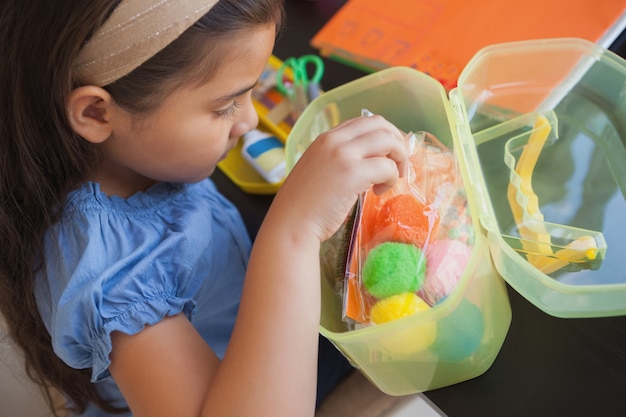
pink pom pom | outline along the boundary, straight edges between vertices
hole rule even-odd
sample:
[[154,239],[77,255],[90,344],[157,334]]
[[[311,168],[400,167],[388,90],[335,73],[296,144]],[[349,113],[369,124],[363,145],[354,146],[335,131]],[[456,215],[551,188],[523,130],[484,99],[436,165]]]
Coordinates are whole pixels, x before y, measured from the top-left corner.
[[432,305],[435,304],[452,293],[464,271],[471,254],[471,248],[459,240],[443,239],[433,241],[426,250],[426,275],[424,283],[418,294],[427,302]]

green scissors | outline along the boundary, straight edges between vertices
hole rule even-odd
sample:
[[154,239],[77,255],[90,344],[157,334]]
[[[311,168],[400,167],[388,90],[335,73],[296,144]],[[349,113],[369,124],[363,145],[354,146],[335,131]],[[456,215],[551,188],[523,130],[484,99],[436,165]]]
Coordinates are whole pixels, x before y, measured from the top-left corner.
[[[324,73],[324,64],[322,59],[318,55],[308,54],[298,58],[294,57],[287,58],[278,69],[276,75],[276,79],[277,89],[284,95],[292,101],[292,108],[295,117],[299,116],[310,101],[317,97],[320,93],[320,82]],[[285,70],[291,69],[292,81],[285,77]],[[313,68],[313,74],[309,77],[309,67]]]

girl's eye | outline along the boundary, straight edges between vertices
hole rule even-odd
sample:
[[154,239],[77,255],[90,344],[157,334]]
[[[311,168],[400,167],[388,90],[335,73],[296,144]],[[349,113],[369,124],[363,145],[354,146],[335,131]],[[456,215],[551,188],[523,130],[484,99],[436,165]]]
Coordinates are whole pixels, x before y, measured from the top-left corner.
[[216,111],[216,114],[221,118],[225,118],[229,119],[233,117],[238,109],[241,107],[238,101],[234,101],[231,105],[224,109]]

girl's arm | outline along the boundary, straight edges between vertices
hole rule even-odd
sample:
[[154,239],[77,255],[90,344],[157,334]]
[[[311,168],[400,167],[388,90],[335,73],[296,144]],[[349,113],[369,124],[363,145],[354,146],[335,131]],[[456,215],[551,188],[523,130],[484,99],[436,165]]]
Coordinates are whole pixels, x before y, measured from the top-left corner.
[[315,403],[318,336],[320,313],[320,283],[319,254],[320,244],[338,229],[360,194],[373,184],[380,193],[395,183],[407,162],[408,152],[401,133],[380,116],[349,120],[319,137],[303,155],[277,194],[257,235],[250,259],[239,312],[232,337],[224,359],[220,362],[182,315],[167,319],[133,336],[116,333],[114,337],[111,370],[136,417],[149,416],[227,416],[284,417],[313,416]]

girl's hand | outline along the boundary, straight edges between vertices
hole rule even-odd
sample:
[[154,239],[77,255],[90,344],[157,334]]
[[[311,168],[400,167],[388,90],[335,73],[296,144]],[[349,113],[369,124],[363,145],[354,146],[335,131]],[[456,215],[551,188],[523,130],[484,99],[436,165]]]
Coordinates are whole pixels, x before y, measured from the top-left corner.
[[401,131],[382,117],[376,115],[369,117],[359,117],[345,121],[334,128],[322,134],[309,146],[288,176],[276,197],[274,206],[280,205],[284,221],[292,217],[299,230],[310,226],[321,241],[330,237],[339,227],[353,206],[359,194],[374,186],[374,191],[379,194],[389,189],[406,170],[409,155],[408,146]]

